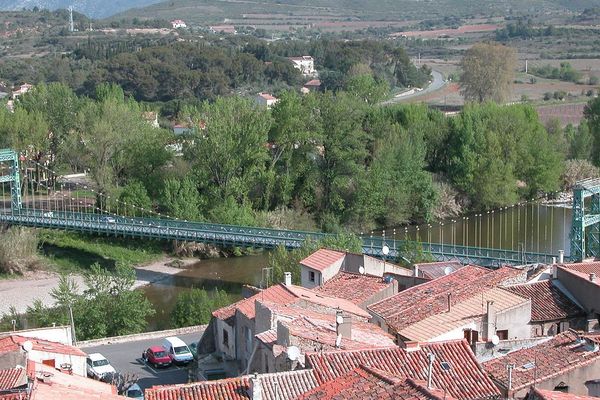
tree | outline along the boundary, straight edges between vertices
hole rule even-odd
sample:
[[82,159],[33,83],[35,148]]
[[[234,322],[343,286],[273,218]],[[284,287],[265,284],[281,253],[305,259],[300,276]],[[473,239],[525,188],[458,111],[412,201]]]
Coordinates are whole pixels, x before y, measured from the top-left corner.
[[169,216],[187,220],[200,220],[201,199],[195,184],[189,176],[181,180],[175,179],[166,179],[161,198],[161,204],[165,211]]
[[512,83],[514,79],[514,71],[516,62],[516,58],[514,50],[510,48],[499,44],[487,43],[477,43],[467,51],[460,64],[463,71],[460,80],[462,93],[466,100],[481,102],[489,100],[497,102],[505,102],[509,97]]
[[139,215],[144,211],[148,212],[152,210],[152,202],[148,194],[146,189],[142,183],[135,181],[133,181],[124,186],[119,196],[119,200],[123,205],[120,210],[120,215],[130,216]]
[[592,161],[596,166],[600,167],[600,97],[598,97],[590,101],[589,101],[584,110],[584,115],[587,121],[588,125],[593,137],[592,154],[591,152]]
[[181,292],[178,296],[171,316],[172,326],[177,328],[182,327],[204,324],[208,323],[212,316],[212,311],[230,304],[231,300],[228,294],[223,290],[217,288],[210,294],[205,289],[191,288],[192,289]]

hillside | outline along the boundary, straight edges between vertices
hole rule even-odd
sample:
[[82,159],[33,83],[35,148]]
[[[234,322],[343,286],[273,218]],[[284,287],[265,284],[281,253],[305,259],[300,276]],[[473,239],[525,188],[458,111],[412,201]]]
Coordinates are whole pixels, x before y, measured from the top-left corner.
[[92,0],[0,0],[0,11],[13,11],[37,7],[41,9],[55,10],[56,9],[65,9],[72,5],[75,10],[92,18],[105,18],[117,13],[127,10],[134,7],[141,7],[161,1],[159,0],[106,0],[102,1]]
[[382,0],[374,1],[352,0],[254,0],[241,1],[230,0],[171,0],[139,9],[131,10],[115,15],[110,19],[155,18],[167,19],[174,18],[181,18],[198,25],[208,23],[235,23],[239,21],[241,25],[251,25],[253,20],[271,19],[272,24],[283,24],[287,22],[291,25],[313,24],[320,21],[341,22],[350,20],[393,21],[400,21],[430,19],[442,19],[450,17],[505,16],[510,14],[562,13],[600,5],[600,0],[533,0],[525,2],[521,0],[483,0],[476,2],[461,0]]

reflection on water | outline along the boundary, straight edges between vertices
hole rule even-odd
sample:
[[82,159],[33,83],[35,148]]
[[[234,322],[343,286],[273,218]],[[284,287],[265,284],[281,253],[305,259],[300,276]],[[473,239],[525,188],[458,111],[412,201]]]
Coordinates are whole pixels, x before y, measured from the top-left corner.
[[229,258],[223,258],[203,260],[184,269],[180,273],[169,277],[159,283],[146,286],[141,289],[156,309],[156,313],[149,321],[149,330],[170,329],[170,314],[175,304],[178,294],[191,288],[204,288],[208,290],[218,288],[227,291],[234,301],[241,298],[241,289],[243,284],[259,286],[261,281],[262,268],[266,266],[268,259],[268,252],[258,255]]
[[445,243],[449,245],[464,245],[480,247],[505,249],[552,254],[558,254],[558,250],[565,250],[565,254],[569,255],[569,235],[571,227],[571,209],[566,207],[550,206],[537,203],[533,203],[525,205],[508,207],[497,210],[446,220],[440,223],[428,224],[418,226],[404,227],[383,231],[373,232],[374,236],[385,234],[389,238],[417,240],[422,242],[439,243]]

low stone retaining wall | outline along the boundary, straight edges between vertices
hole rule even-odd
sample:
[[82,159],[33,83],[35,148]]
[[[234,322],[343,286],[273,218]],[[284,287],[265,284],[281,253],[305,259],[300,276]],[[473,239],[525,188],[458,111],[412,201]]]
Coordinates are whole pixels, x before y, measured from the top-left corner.
[[195,333],[198,332],[200,337],[208,325],[198,325],[196,326],[186,327],[182,328],[167,330],[142,333],[105,338],[96,339],[78,342],[76,347],[84,348],[110,344],[132,342],[141,340],[161,338],[169,336],[175,336],[183,334]]

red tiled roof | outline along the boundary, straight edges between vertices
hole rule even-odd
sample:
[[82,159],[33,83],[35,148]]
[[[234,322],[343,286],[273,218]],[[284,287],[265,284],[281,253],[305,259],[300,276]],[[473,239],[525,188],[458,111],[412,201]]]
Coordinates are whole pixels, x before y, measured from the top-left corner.
[[255,335],[255,336],[259,341],[268,346],[271,347],[276,343],[277,339],[277,333],[276,329],[271,329],[260,333]]
[[[578,343],[578,334],[573,331],[567,331],[532,347],[511,352],[502,357],[496,358],[483,363],[484,370],[497,382],[504,387],[508,387],[508,375],[507,364],[516,365],[512,372],[512,390],[518,390],[533,384],[534,378],[539,382],[560,375],[600,359],[600,351],[585,343]],[[589,339],[597,344],[598,335],[585,334]]]
[[506,289],[512,292],[531,299],[532,301],[532,310],[531,321],[548,321],[562,319],[577,316],[581,314],[582,310],[567,297],[560,289],[553,285],[552,280],[544,280],[535,283],[525,284],[508,287]]
[[394,284],[385,282],[383,278],[369,275],[364,275],[341,271],[322,286],[313,289],[313,291],[334,297],[345,299],[359,305],[377,293]]
[[452,272],[454,272],[464,267],[460,262],[456,261],[446,261],[442,262],[421,263],[415,264],[415,267],[418,268],[418,276],[423,277],[429,279],[434,279],[442,277],[446,275],[446,268],[450,268]]
[[387,324],[398,332],[406,327],[431,316],[438,314],[447,310],[448,306],[448,294],[451,294],[451,306],[499,285],[526,273],[524,271],[508,267],[503,267],[494,271],[481,267],[469,265],[443,277],[410,288],[395,295],[367,307],[370,310],[385,320]]
[[536,388],[534,391],[534,395],[533,400],[598,400],[598,397],[585,396],[577,395],[570,393],[565,393],[557,391],[544,390]]
[[[499,390],[485,373],[477,362],[466,340],[431,343],[422,345],[420,349],[409,351],[399,348],[341,351],[318,353],[310,353],[306,355],[307,366],[312,367],[319,383],[323,384],[341,376],[361,365],[372,368],[376,368],[389,374],[419,380],[426,380],[429,362],[428,353],[436,355],[433,364],[432,383],[435,388],[445,390],[452,396],[462,400],[487,399],[496,399],[500,397]],[[450,366],[450,370],[444,370],[440,364],[445,361]]]
[[238,310],[251,319],[255,317],[255,306],[254,304],[256,300],[267,301],[277,303],[286,304],[294,301],[298,296],[288,290],[285,285],[278,284],[270,287],[251,297],[239,301],[230,305],[214,311],[213,316],[222,320],[226,320],[236,315],[235,314],[236,310]]
[[28,341],[33,344],[33,350],[52,353],[63,354],[86,357],[88,355],[78,348],[55,342],[34,338],[24,337],[16,335],[12,335],[0,339],[0,353],[19,351],[24,342]]
[[[321,294],[309,289],[299,286],[292,285],[285,287],[297,296],[296,302],[300,302],[304,301],[326,307],[332,309],[339,309],[360,317],[371,318],[370,314],[355,304],[348,300],[343,299]],[[285,302],[280,304],[286,304]]]
[[[250,379],[249,375],[240,377],[213,381],[206,381],[180,385],[155,386],[145,391],[145,400],[249,400]],[[292,400],[317,386],[317,381],[312,370],[299,370],[295,371],[259,375],[263,393],[263,400]]]
[[259,93],[258,96],[266,100],[277,100],[277,98],[268,93]]
[[304,86],[312,86],[317,87],[321,85],[321,81],[317,79],[313,79],[307,82],[306,82]]
[[559,267],[568,272],[581,278],[589,281],[589,277],[591,273],[596,274],[596,279],[594,283],[597,285],[600,285],[600,262],[580,262],[582,263],[564,264],[560,265]]
[[26,372],[24,368],[14,368],[8,369],[0,370],[0,391],[10,389],[24,385],[27,383],[27,377]]
[[345,253],[333,250],[327,249],[320,249],[300,261],[300,264],[309,268],[314,269],[319,271],[323,271],[328,268],[333,264],[339,261],[345,257]]

